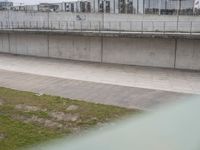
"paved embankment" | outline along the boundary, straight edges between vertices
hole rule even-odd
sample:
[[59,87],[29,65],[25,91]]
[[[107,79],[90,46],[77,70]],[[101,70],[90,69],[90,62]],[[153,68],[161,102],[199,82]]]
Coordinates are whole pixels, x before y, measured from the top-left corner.
[[31,57],[8,55],[0,54],[0,86],[39,93],[43,93],[71,98],[106,104],[110,104],[115,105],[134,108],[135,107],[145,109],[151,109],[158,105],[193,96],[193,94],[200,94],[200,73],[196,72],[166,69],[141,67],[129,66],[121,65],[103,64],[84,62],[80,62],[61,60]]

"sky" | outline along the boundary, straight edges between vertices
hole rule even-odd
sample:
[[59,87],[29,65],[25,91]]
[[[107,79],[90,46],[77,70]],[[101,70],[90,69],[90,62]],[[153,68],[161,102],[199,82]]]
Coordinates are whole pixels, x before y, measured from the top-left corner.
[[36,4],[40,3],[47,2],[51,3],[56,2],[71,1],[76,1],[74,0],[8,0],[11,1],[15,4],[13,5],[20,5],[20,3],[24,4],[25,5]]

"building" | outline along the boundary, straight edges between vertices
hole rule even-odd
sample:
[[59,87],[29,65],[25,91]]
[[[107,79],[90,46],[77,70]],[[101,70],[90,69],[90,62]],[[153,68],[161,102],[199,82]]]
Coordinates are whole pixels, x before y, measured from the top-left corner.
[[13,2],[9,2],[8,0],[0,0],[0,10],[6,10],[10,9],[13,5]]
[[16,11],[25,11],[25,6],[21,5],[19,6],[13,6],[12,5],[11,10]]
[[98,12],[103,13],[101,12],[108,13],[123,13],[138,14],[142,14],[144,13],[144,9],[142,0],[94,0],[91,2],[95,4],[91,5],[95,7],[95,12]]
[[61,3],[49,3],[50,6],[56,8],[52,11],[56,11],[59,12],[64,11],[63,8],[64,3],[63,2]]
[[59,10],[60,9],[59,6],[61,5],[47,3],[40,3],[38,6],[38,11],[46,12],[55,11]]
[[39,5],[24,5],[25,12],[26,11],[32,11],[30,12],[34,11],[34,12],[39,10]]
[[74,2],[63,2],[63,6],[62,4],[63,9],[62,10],[66,12],[76,12],[77,7],[76,9],[76,3]]
[[[119,14],[117,13],[124,14],[148,14],[169,15],[194,15],[194,12],[199,12],[200,8],[200,0],[80,0],[76,1],[57,3],[42,3],[37,6],[35,5],[17,6],[12,8],[13,10],[30,11],[54,11],[61,12],[61,11],[65,12],[92,13],[112,13]],[[6,1],[7,5],[9,2]]]
[[102,12],[107,13],[115,13],[116,12],[115,7],[116,9],[116,1],[112,0],[93,0],[92,3],[95,3],[91,6],[95,6],[95,12],[97,12],[104,13]]
[[182,14],[189,14],[193,12],[194,6],[194,0],[144,0],[145,9],[145,13],[148,14],[166,14],[170,15],[179,13]]

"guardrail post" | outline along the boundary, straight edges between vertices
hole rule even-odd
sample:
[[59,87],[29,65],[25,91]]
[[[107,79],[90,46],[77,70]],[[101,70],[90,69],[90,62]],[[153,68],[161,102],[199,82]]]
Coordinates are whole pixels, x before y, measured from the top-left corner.
[[75,30],[75,21],[73,21],[73,30]]
[[30,29],[32,29],[32,25],[30,20],[29,25]]
[[43,25],[42,28],[45,29],[45,21],[43,21]]
[[177,34],[179,30],[179,21],[177,21]]
[[38,21],[36,21],[36,29],[39,29]]
[[98,29],[99,27],[99,33],[101,30],[101,22],[100,20],[98,25],[99,25]]
[[91,20],[90,22],[89,20],[89,30],[92,30]]
[[193,30],[192,32],[193,28],[193,22],[191,20],[190,27],[190,32],[191,36],[192,34]]
[[152,20],[152,28],[153,32],[157,32],[153,30],[155,30],[154,26],[154,22]]
[[66,22],[66,31],[68,31],[68,22]]
[[7,20],[6,24],[6,28],[10,29],[9,28],[9,22]]
[[166,30],[165,32],[166,28],[166,22],[164,20],[163,24],[164,22],[164,28],[163,31],[165,35]]
[[109,20],[109,30],[111,31],[112,30],[111,27],[111,22]]
[[49,28],[49,21],[47,21],[47,28],[49,31],[50,26]]
[[51,20],[50,25],[51,23],[50,27],[52,31],[53,28],[53,25]]
[[12,29],[16,28],[15,27],[13,20],[12,23]]
[[25,21],[23,21],[23,27],[25,30]]
[[132,30],[132,21],[130,21],[130,33]]
[[121,21],[119,21],[119,33],[121,33]]
[[82,21],[80,21],[80,29],[82,33]]
[[5,28],[8,28],[8,22],[6,20],[6,24]]
[[61,30],[61,24],[59,20],[58,24],[59,22],[59,30]]
[[143,35],[144,24],[143,20],[142,22],[141,20],[141,32]]

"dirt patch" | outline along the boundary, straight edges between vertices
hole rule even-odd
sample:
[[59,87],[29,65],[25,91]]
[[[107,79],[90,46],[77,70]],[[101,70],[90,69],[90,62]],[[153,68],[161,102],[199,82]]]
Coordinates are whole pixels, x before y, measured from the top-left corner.
[[58,121],[70,121],[74,122],[78,120],[80,117],[80,115],[79,114],[75,114],[67,113],[67,114],[63,112],[53,112],[49,113],[49,117],[50,116],[54,118]]
[[63,126],[62,124],[48,119],[40,118],[34,115],[30,117],[19,115],[17,116],[12,117],[17,120],[21,121],[25,123],[36,123],[45,127],[50,128],[62,128]]
[[47,111],[47,109],[42,109],[36,106],[27,105],[23,104],[19,104],[15,106],[16,109],[21,110],[26,112],[30,112],[43,111]]
[[79,106],[75,105],[70,105],[69,108],[68,106],[66,110],[69,111],[73,111],[79,109]]
[[5,134],[1,133],[0,134],[0,141],[1,141],[6,138]]

